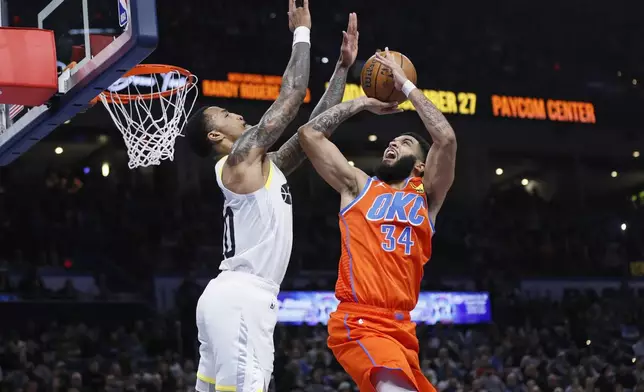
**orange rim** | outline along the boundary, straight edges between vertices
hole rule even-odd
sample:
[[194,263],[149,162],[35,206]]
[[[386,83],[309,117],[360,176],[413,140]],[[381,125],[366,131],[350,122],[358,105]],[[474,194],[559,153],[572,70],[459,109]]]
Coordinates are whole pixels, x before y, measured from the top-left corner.
[[[122,78],[141,75],[164,74],[172,72],[177,72],[186,78],[186,84],[166,91],[143,94],[121,94],[105,90],[102,94],[104,95],[106,102],[111,104],[116,103],[128,103],[137,99],[149,100],[172,96],[176,93],[194,84],[195,78],[189,71],[183,68],[175,66],[158,64],[139,64],[123,75]],[[100,95],[92,100],[91,105],[96,104],[100,99]]]

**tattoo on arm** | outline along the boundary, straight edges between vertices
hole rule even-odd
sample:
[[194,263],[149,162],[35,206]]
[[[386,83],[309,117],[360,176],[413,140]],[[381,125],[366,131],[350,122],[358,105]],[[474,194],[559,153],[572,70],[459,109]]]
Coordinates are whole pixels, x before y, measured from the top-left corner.
[[347,79],[348,69],[344,67],[338,66],[335,70],[327,89],[310,116],[310,121],[328,109],[340,103],[343,97]]
[[454,139],[454,131],[446,118],[438,108],[418,90],[414,90],[410,96],[412,102],[425,126],[430,134],[433,142],[443,144]]
[[279,150],[269,154],[270,159],[276,164],[285,175],[291,174],[300,164],[306,160],[306,155],[300,145],[299,136],[297,133],[281,146]]
[[454,175],[456,155],[456,139],[453,129],[445,117],[436,106],[419,91],[415,90],[410,94],[410,98],[429,133],[433,142],[427,157],[423,181],[429,202],[430,213],[434,221],[454,180]]
[[357,113],[362,110],[362,106],[354,100],[339,104],[329,109],[309,122],[307,125],[311,127],[312,129],[322,133],[328,138],[335,130],[339,125]]
[[293,48],[290,60],[282,79],[280,94],[278,98],[264,115],[258,124],[245,132],[235,143],[227,161],[229,165],[236,165],[242,162],[248,157],[251,150],[258,148],[265,150],[274,144],[288,125],[295,117],[305,97],[309,79],[310,67],[310,45],[306,43],[297,43]]
[[[306,160],[306,155],[300,145],[297,133],[281,146],[279,150],[270,154],[270,157],[286,176],[291,173]],[[340,103],[344,95],[348,69],[338,65],[330,81],[327,89],[310,116],[310,121],[316,117],[330,108]],[[330,131],[328,137],[334,132]]]
[[[341,123],[361,111],[363,107],[359,102],[352,100],[334,106],[316,117],[303,126],[322,133],[327,138],[334,132]],[[301,162],[305,156],[302,151],[299,141],[299,135],[295,135],[285,144],[286,148],[277,152],[271,158],[281,167],[288,167],[296,162]]]

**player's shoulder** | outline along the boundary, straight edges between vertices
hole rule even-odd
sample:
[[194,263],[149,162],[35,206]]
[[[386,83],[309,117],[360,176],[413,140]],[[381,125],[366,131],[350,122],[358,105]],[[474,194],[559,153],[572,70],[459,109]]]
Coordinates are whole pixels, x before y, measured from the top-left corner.
[[425,190],[423,182],[423,179],[420,177],[412,177],[408,178],[407,183],[405,188],[410,191],[412,191],[421,194],[425,194]]
[[372,190],[386,188],[389,186],[383,181],[376,176],[370,176],[372,177],[368,177],[365,181],[365,190]]
[[217,177],[221,178],[225,162],[227,161],[228,155],[223,155],[225,156],[217,156],[214,158],[215,162],[215,173]]
[[218,166],[223,166],[227,160],[229,156],[230,155],[218,155],[214,157],[215,165]]
[[[263,159],[258,161],[259,164],[258,167],[263,167],[271,170],[274,169],[280,170],[279,166],[273,160],[269,153],[265,155]],[[225,155],[221,156],[214,157],[217,175],[221,177],[225,165],[228,160],[229,155]],[[239,174],[243,175],[246,173],[246,169]],[[269,165],[268,168],[264,165]]]

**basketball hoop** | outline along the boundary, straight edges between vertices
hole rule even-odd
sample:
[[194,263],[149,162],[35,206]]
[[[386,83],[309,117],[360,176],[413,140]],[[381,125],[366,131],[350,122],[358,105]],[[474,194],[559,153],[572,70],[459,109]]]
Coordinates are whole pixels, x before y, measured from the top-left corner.
[[[93,103],[101,101],[109,113],[114,123],[122,134],[125,142],[129,159],[128,165],[130,169],[160,164],[162,160],[173,160],[175,139],[180,135],[195,104],[197,97],[197,78],[185,69],[176,66],[149,64],[142,64],[136,66],[110,87],[94,99]],[[194,91],[193,97],[188,96]]]

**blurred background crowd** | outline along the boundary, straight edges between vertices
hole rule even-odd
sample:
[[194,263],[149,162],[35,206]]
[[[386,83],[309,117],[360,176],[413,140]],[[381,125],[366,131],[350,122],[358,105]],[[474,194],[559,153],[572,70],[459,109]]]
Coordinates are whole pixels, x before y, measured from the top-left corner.
[[[5,177],[0,183],[0,235],[7,245],[0,248],[0,265],[11,265],[11,269],[26,271],[34,267],[65,268],[76,273],[89,272],[120,285],[120,289],[149,289],[154,274],[165,274],[212,271],[221,257],[222,219],[221,212],[222,196],[213,179],[205,179],[200,191],[168,193],[149,182],[141,181],[137,173],[122,177],[102,177],[98,172],[87,175],[51,171],[44,177],[30,179]],[[428,269],[433,275],[461,276],[515,280],[521,277],[576,276],[628,276],[630,263],[644,259],[644,209],[626,195],[591,200],[585,208],[545,198],[518,185],[505,189],[492,189],[479,203],[468,206],[447,204],[435,226],[439,234],[434,239],[434,253]],[[301,169],[291,187],[295,197],[294,210],[296,226],[293,251],[288,277],[295,277],[307,270],[335,271],[340,252],[339,231],[337,219],[337,197],[331,188],[323,186],[308,165]]]
[[[359,13],[361,53],[348,81],[356,83],[362,64],[374,50],[387,45],[408,55],[414,62],[423,87],[477,93],[482,108],[488,93],[593,101],[598,124],[564,124],[495,118],[479,109],[475,116],[449,115],[459,139],[457,181],[437,221],[433,257],[425,270],[424,290],[484,291],[491,293],[493,322],[479,325],[418,325],[422,370],[439,392],[595,392],[644,391],[644,272],[644,169],[639,151],[644,150],[641,113],[644,54],[639,50],[644,2],[626,1],[619,6],[602,2],[582,4],[547,0],[532,4],[464,2],[440,2],[399,9],[381,1],[350,5],[336,1],[310,2],[313,14],[312,103],[303,107],[288,136],[307,119],[333,69],[348,11]],[[120,136],[100,109],[93,109],[60,128],[9,167],[0,167],[0,392],[194,391],[196,360],[194,309],[205,279],[216,276],[222,252],[222,197],[212,174],[214,163],[187,156],[179,140],[176,160],[153,169],[128,171]],[[202,78],[225,79],[228,71],[280,75],[288,58],[291,38],[286,31],[285,5],[281,1],[219,2],[157,0],[162,42],[149,61],[185,66]],[[289,180],[294,202],[294,248],[283,290],[332,290],[340,250],[337,196],[306,163]],[[325,326],[277,325],[276,360],[272,392],[354,392],[356,387],[327,350]],[[413,111],[391,120],[358,117],[344,125],[333,139],[355,164],[370,173],[389,139],[400,129],[422,131]],[[200,104],[222,105],[255,122],[271,103],[200,97]],[[49,1],[9,1],[12,25],[34,26],[37,14]],[[77,19],[55,21],[60,61],[67,62],[75,35],[66,33]],[[111,1],[92,2],[92,26],[111,27],[117,9]],[[164,277],[182,281],[167,300],[155,284]],[[558,282],[567,289],[557,292],[546,282]]]
[[[640,333],[644,301],[630,290],[620,289],[602,293],[571,291],[560,301],[527,297],[510,293],[497,294],[494,304],[495,323],[488,325],[460,326],[446,325],[418,325],[421,367],[424,373],[439,391],[492,391],[496,392],[577,391],[644,391],[644,337]],[[23,320],[3,324],[0,339],[0,391],[193,391],[195,379],[195,352],[191,342],[181,330],[193,325],[183,325],[179,313],[162,317],[151,314],[149,319],[138,319],[140,314],[133,314],[131,319],[115,313],[100,322],[84,318],[82,314],[68,315],[62,320],[39,321]],[[271,391],[356,391],[355,386],[326,347],[326,329],[322,326],[279,326],[276,330],[276,361]]]

